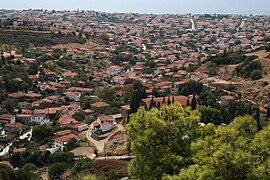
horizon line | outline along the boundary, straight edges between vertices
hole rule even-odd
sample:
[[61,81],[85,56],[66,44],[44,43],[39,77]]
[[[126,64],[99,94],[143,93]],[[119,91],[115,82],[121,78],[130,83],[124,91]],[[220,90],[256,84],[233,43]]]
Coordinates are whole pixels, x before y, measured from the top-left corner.
[[54,10],[59,12],[68,11],[92,11],[102,13],[118,14],[122,13],[127,14],[140,14],[159,15],[182,15],[186,14],[201,15],[209,14],[212,15],[230,15],[247,16],[251,16],[249,15],[256,16],[270,16],[270,12],[269,14],[265,14],[251,13],[253,12],[247,13],[234,13],[216,12],[206,12],[202,13],[194,12],[169,13],[165,13],[159,12],[161,13],[153,12],[137,12],[121,11],[115,12],[117,11],[109,11],[89,9],[84,9],[80,8],[70,9],[50,8],[26,8],[28,9],[21,8],[23,9],[17,8],[0,8],[0,10],[13,10],[17,11],[36,10],[41,10],[45,11],[45,10],[49,11],[53,11]]

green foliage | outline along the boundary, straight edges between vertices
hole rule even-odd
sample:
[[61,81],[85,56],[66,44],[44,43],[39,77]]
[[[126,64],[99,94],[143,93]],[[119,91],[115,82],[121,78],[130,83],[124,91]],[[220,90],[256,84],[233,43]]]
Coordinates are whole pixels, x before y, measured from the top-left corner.
[[6,100],[2,102],[2,105],[8,112],[13,114],[16,107],[18,101],[16,99],[6,98],[8,99],[4,99]]
[[248,62],[250,61],[244,61],[242,64],[236,67],[235,71],[238,77],[239,76],[240,76],[244,78],[249,78],[249,77],[253,79],[253,80],[260,79],[262,76],[262,71],[261,73],[262,67],[262,66],[260,62],[258,61],[254,61]]
[[11,168],[5,165],[0,164],[0,179],[10,180],[14,180],[16,176],[15,175]]
[[106,114],[111,115],[112,114],[116,114],[120,113],[120,109],[116,107],[111,108],[108,112],[107,110]]
[[115,100],[116,96],[116,90],[114,88],[106,87],[104,89],[99,92],[97,93],[99,94],[97,94],[99,98],[108,103],[110,103]]
[[69,140],[65,146],[65,148],[68,152],[69,151],[77,147],[78,146],[77,143],[77,139],[73,138]]
[[196,95],[200,94],[203,90],[203,88],[204,88],[202,83],[191,80],[192,81],[190,81],[181,87],[180,88],[178,93],[181,95],[183,95],[187,96],[193,94],[198,94]]
[[197,108],[197,101],[195,95],[194,95],[191,102],[191,109],[194,110]]
[[[30,163],[36,166],[40,166],[44,165],[45,161],[45,156],[41,151],[35,150],[31,152],[30,151],[22,152],[17,152],[10,155],[9,159],[11,163],[14,167],[22,167],[28,163]],[[29,168],[30,165],[29,165],[24,168]]]
[[75,118],[76,120],[81,122],[84,121],[85,115],[85,113],[81,111],[80,112],[76,112],[73,116],[74,120]]
[[145,87],[144,87],[140,81],[134,81],[133,86],[133,93],[130,105],[131,109],[131,111],[132,113],[137,111],[138,107],[139,109],[141,99],[146,98],[147,96]]
[[22,169],[15,171],[10,168],[10,167],[0,164],[0,179],[3,180],[34,180],[38,179],[37,175],[36,175],[32,173]]
[[48,172],[51,177],[57,176],[58,177],[64,172],[67,167],[67,164],[62,162],[58,162],[60,163],[56,163],[54,164],[50,167]]
[[38,65],[33,63],[32,62],[29,66],[28,71],[30,75],[36,75],[38,72]]
[[191,148],[195,153],[193,157],[194,164],[182,169],[178,176],[166,176],[162,179],[269,179],[269,164],[270,154],[269,152],[270,144],[268,140],[270,136],[269,134],[270,126],[265,127],[264,129],[258,132],[257,123],[251,116],[244,116],[234,119],[233,123],[227,126],[220,126],[216,128],[214,126],[210,127],[212,125],[207,125],[202,128],[202,132],[209,132],[207,133],[203,133],[201,137],[192,143]]
[[53,129],[50,127],[46,125],[42,125],[38,126],[35,126],[33,129],[33,134],[32,132],[33,138],[36,142],[43,143],[41,144],[49,142],[51,137],[52,137],[53,133]]
[[59,162],[71,163],[74,157],[74,154],[71,152],[56,152],[52,154],[50,154],[49,158],[50,162],[54,163]]
[[99,179],[120,179],[128,176],[128,161],[114,160],[96,160],[92,162],[92,167],[89,172],[91,172],[91,174],[95,174],[98,180]]
[[253,80],[257,80],[261,78],[262,78],[262,74],[261,70],[257,69],[256,69],[252,71],[250,75],[250,78]]
[[74,36],[69,33],[68,34],[62,33],[61,34],[57,33],[41,33],[37,31],[36,32],[18,31],[0,31],[0,41],[4,44],[9,44],[17,46],[26,48],[30,46],[28,45],[31,43],[35,46],[51,46],[59,44],[76,43],[84,44],[87,41],[83,38],[78,36]]
[[245,53],[239,52],[224,52],[226,53],[219,54],[215,56],[209,56],[206,61],[206,62],[210,61],[211,63],[215,63],[217,66],[222,65],[238,64],[242,62],[247,61],[249,62],[257,58],[257,56],[247,56],[243,54]]
[[79,173],[84,170],[90,169],[92,166],[92,160],[88,158],[83,158],[85,159],[80,159],[72,169],[71,172],[73,176]]
[[32,172],[36,170],[37,170],[37,169],[36,165],[35,165],[31,163],[28,163],[24,165],[22,169],[27,172]]
[[222,120],[220,116],[220,111],[218,109],[210,107],[210,106],[203,106],[199,108],[199,110],[201,114],[201,122],[206,124],[210,123],[217,124],[217,125],[222,123]]
[[139,109],[137,113],[133,115],[127,127],[128,140],[132,142],[131,149],[136,158],[132,160],[129,167],[130,175],[134,176],[141,179],[159,179],[164,174],[177,174],[181,168],[192,163],[191,156],[190,143],[196,138],[198,130],[199,116],[199,111],[192,111],[188,108],[184,109],[178,104],[173,104],[169,106],[163,106],[159,109],[153,108],[148,112],[143,109]]

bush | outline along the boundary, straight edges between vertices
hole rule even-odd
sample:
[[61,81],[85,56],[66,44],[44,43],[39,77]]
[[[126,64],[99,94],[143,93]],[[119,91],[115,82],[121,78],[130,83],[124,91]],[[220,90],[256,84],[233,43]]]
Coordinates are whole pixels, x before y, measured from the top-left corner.
[[257,80],[261,78],[262,77],[262,73],[261,70],[257,69],[251,72],[253,73],[250,74],[250,78],[253,80]]
[[59,176],[64,172],[67,167],[67,164],[62,162],[60,163],[56,163],[52,165],[49,169],[48,174],[49,172],[50,176]]

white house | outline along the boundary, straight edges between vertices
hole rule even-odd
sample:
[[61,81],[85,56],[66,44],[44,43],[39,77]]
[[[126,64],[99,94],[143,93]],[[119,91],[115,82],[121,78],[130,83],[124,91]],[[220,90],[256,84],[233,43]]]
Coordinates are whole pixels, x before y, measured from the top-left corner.
[[30,122],[33,123],[41,124],[45,124],[49,123],[49,119],[47,119],[45,114],[32,114],[31,117]]
[[48,120],[45,114],[18,114],[17,113],[16,118],[19,120],[29,123],[45,124],[46,124],[50,122],[49,119]]
[[77,92],[66,92],[64,93],[65,95],[66,96],[70,99],[75,101],[79,101],[81,97],[81,93]]
[[110,131],[114,128],[118,126],[117,125],[114,118],[112,116],[106,115],[101,115],[103,116],[98,116],[97,121],[96,121],[92,124],[94,125],[93,130],[94,132],[101,131],[102,133]]
[[107,69],[106,73],[109,75],[114,75],[121,74],[123,72],[123,68],[119,66],[111,66],[108,68]]
[[111,83],[119,83],[125,80],[125,78],[120,76],[114,76],[111,81]]
[[15,116],[10,114],[1,114],[0,116],[0,120],[6,121],[6,122],[11,124],[15,124]]
[[69,140],[74,139],[78,139],[78,138],[77,136],[73,134],[69,134],[69,135],[62,136],[54,139],[54,147],[56,151],[63,151],[65,146]]

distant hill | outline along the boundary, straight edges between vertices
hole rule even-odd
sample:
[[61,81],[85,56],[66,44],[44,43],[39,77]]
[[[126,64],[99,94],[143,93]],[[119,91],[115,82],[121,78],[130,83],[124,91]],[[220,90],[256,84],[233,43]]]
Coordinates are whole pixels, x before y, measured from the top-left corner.
[[75,35],[75,33],[66,33],[47,31],[33,31],[13,30],[6,30],[0,29],[0,44],[4,44],[13,45],[18,47],[22,47],[27,48],[31,44],[32,44],[38,47],[49,46],[53,46],[59,44],[77,43],[82,44],[86,43],[86,39],[85,38],[81,36]]
[[211,83],[210,82],[211,85],[218,86],[225,88],[229,85],[227,84],[232,84],[235,88],[233,91],[237,93],[241,93],[243,96],[256,102],[264,105],[268,104],[270,99],[270,52],[267,52],[263,50],[251,53],[245,54],[248,56],[258,56],[258,58],[253,60],[253,62],[257,62],[256,61],[260,62],[262,69],[262,78],[255,80],[250,79],[252,78],[245,77],[247,78],[241,77],[236,75],[236,71],[237,66],[241,65],[242,63],[230,65],[225,65],[221,67],[217,70],[217,74],[216,78],[219,80]]

